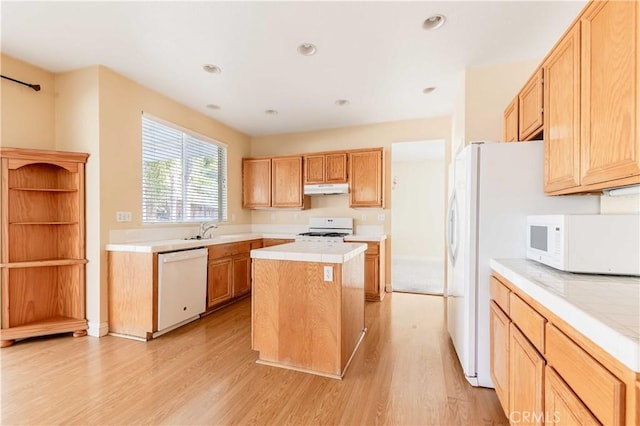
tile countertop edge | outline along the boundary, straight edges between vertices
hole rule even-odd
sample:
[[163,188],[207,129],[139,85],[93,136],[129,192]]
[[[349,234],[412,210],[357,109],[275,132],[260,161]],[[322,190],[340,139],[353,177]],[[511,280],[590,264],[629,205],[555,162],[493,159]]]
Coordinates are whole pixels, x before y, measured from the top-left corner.
[[579,308],[562,297],[547,290],[505,265],[501,264],[500,260],[490,259],[490,268],[501,275],[518,288],[563,320],[569,325],[586,337],[627,367],[636,373],[640,373],[640,343],[633,340]]
[[[105,251],[124,252],[151,253],[169,251],[191,249],[206,246],[246,241],[256,239],[267,238],[290,239],[295,239],[295,235],[284,234],[258,233],[247,233],[227,236],[221,235],[213,238],[209,238],[201,240],[186,240],[182,239],[151,241],[142,242],[107,244],[105,247]],[[387,239],[387,234],[381,235],[353,235],[345,238],[345,242],[379,242]]]
[[315,243],[292,243],[287,245],[274,246],[267,248],[251,250],[251,259],[258,259],[294,261],[326,263],[345,263],[357,256],[365,252],[367,247],[365,244],[351,244],[349,245],[357,246],[344,253],[334,253],[323,251],[321,246],[308,248],[302,247],[300,245],[313,244]]
[[345,237],[345,242],[379,242],[383,241],[387,239],[387,235],[386,234],[378,235],[360,235],[354,234],[356,235],[350,235]]

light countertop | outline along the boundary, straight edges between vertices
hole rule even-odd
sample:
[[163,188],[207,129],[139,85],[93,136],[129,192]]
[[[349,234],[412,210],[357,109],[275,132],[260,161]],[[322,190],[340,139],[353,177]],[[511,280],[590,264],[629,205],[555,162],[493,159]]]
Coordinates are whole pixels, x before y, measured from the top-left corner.
[[367,244],[355,243],[338,243],[316,242],[296,242],[259,249],[251,250],[251,257],[255,259],[262,259],[312,262],[327,263],[345,263],[360,254],[365,252],[367,248]]
[[345,242],[380,242],[386,240],[387,238],[386,234],[380,235],[359,235],[355,234],[357,235],[349,235],[344,238]]
[[[150,253],[182,250],[220,244],[245,241],[264,238],[287,239],[295,239],[295,234],[248,233],[247,233],[239,233],[241,234],[218,235],[208,238],[197,240],[173,239],[167,240],[147,241],[126,243],[110,244],[106,245],[106,251]],[[386,235],[352,235],[345,238],[345,242],[350,242],[354,241],[363,242],[377,242],[387,239]]]
[[635,372],[640,372],[640,277],[631,277],[578,274],[563,272],[528,259],[492,259],[490,263],[491,268],[521,290],[602,348],[616,359]]

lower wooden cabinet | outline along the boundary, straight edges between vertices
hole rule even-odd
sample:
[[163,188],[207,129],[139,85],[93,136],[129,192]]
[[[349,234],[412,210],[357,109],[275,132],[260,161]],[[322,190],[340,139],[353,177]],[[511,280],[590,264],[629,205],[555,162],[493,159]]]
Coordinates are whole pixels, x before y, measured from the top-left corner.
[[586,406],[562,379],[553,368],[547,366],[545,370],[545,418],[546,422],[556,425],[565,425],[569,426],[578,425],[600,425],[598,421],[591,413]]
[[250,250],[263,247],[263,240],[253,240],[234,243],[222,244],[209,246],[209,254],[207,288],[207,309],[212,310],[225,305],[251,292],[251,263]]
[[[490,351],[491,377],[494,384],[496,393],[504,409],[509,407],[509,355],[510,351],[509,332],[510,321],[509,318],[494,301],[490,301]],[[505,409],[505,414],[508,414],[508,409]]]
[[[365,295],[365,299],[369,301],[380,301],[384,298],[385,294],[385,240],[378,242],[367,242],[367,249],[365,252],[365,268],[364,277],[365,283],[364,287]],[[348,241],[356,243],[360,241]]]
[[263,239],[263,247],[269,247],[293,242],[296,240],[290,239],[270,238],[267,238]]
[[540,425],[544,423],[543,393],[545,360],[512,322],[509,332],[510,336],[509,357],[509,415],[510,421],[520,424]]
[[233,266],[233,262],[231,258],[223,258],[225,259],[212,260],[208,262],[207,293],[207,308],[213,307],[231,299],[232,295]]
[[233,258],[233,286],[232,297],[238,297],[246,294],[251,291],[251,259],[249,254],[245,254]]
[[605,352],[544,307],[531,299],[518,288],[495,273],[491,278],[490,329],[490,361],[491,375],[497,395],[511,424],[556,424],[560,425],[595,424],[619,425],[638,424],[640,417],[640,390],[637,379],[640,375],[614,360]]

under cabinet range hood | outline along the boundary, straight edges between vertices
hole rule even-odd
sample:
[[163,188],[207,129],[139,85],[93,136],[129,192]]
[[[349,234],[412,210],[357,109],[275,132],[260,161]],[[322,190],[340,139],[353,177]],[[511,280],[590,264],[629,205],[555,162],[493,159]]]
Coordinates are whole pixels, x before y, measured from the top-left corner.
[[341,184],[308,184],[304,185],[304,195],[310,195],[308,196],[319,195],[348,194],[348,183],[343,183]]

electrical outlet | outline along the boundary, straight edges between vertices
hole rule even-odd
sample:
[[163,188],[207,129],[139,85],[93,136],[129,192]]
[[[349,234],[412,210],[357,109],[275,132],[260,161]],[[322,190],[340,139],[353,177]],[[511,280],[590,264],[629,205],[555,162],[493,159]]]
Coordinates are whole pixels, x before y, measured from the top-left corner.
[[275,221],[276,220],[276,216],[275,213],[271,213],[270,216],[271,221]]
[[385,221],[385,214],[378,214],[378,221],[382,221],[381,222]]
[[119,222],[131,222],[132,220],[132,213],[130,212],[123,211],[119,211],[117,212],[116,213],[116,221]]
[[231,215],[231,222],[235,222],[236,220],[236,215],[237,214],[233,213]]
[[333,280],[333,267],[331,266],[324,266],[324,281],[328,282],[332,282]]
[[300,218],[300,214],[298,213],[294,213],[294,220],[298,220]]
[[361,216],[361,220],[363,221],[367,221],[367,216],[366,214],[362,214]]

